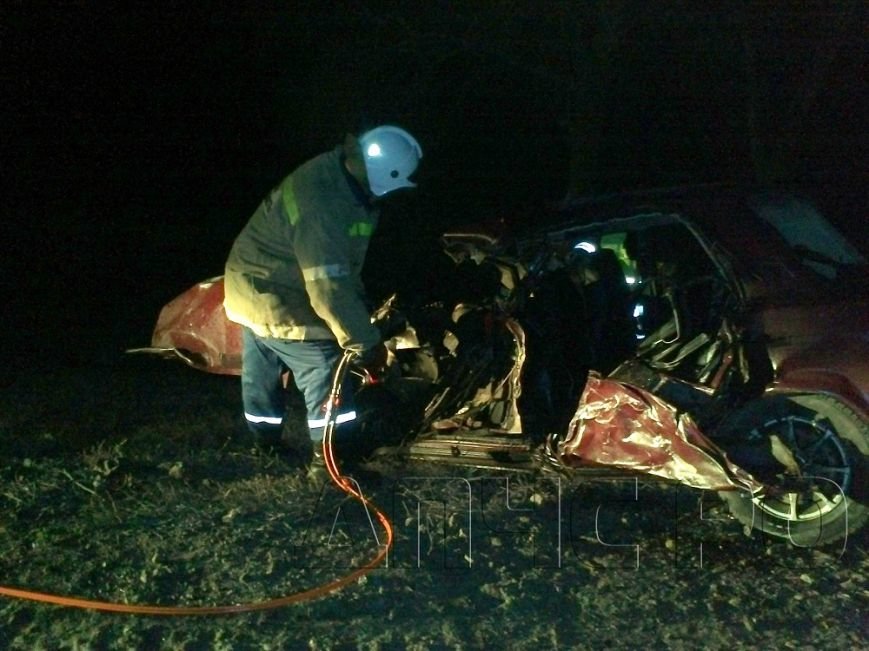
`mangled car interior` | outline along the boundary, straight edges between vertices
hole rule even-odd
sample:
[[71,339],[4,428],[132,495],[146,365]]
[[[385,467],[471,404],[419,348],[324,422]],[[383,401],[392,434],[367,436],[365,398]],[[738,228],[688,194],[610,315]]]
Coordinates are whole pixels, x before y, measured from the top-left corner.
[[[490,266],[491,298],[478,304],[459,303],[453,310],[443,344],[450,354],[438,356],[442,375],[434,384],[442,388],[429,405],[420,428],[440,433],[478,430],[505,435],[520,433],[533,443],[541,443],[552,432],[564,432],[574,416],[589,375],[620,380],[659,397],[701,424],[713,423],[736,392],[748,391],[756,371],[762,385],[769,374],[768,368],[750,369],[747,356],[735,340],[731,316],[737,312],[739,297],[689,226],[673,215],[644,214],[596,226],[550,232],[542,238],[506,244],[474,234],[445,234],[445,250],[458,262]],[[462,445],[454,445],[452,455],[461,457]],[[411,454],[426,445],[418,442]],[[517,447],[506,445],[505,454]]]

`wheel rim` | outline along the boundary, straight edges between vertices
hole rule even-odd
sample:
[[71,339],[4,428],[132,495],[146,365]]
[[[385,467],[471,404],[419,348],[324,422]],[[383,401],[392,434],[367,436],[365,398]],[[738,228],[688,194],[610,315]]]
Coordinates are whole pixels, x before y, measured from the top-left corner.
[[[813,419],[795,415],[788,415],[769,420],[751,432],[751,438],[775,435],[786,445],[799,466],[799,477],[812,480],[810,488],[799,492],[792,492],[779,496],[757,497],[752,500],[759,509],[777,518],[793,522],[807,522],[821,518],[838,508],[845,502],[845,496],[852,483],[853,474],[848,455],[838,436],[826,420],[819,417]],[[796,476],[791,472],[787,472],[785,478]]]

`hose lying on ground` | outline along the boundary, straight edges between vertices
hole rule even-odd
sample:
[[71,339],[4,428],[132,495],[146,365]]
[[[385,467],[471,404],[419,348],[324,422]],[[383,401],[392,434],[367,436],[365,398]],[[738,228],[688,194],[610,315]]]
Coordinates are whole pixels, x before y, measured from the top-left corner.
[[336,415],[334,411],[347,370],[354,354],[346,351],[335,370],[327,407],[326,422],[323,443],[326,466],[333,483],[339,488],[361,502],[364,508],[373,510],[387,537],[375,557],[363,566],[346,575],[327,583],[295,594],[244,604],[208,606],[169,606],[126,604],[53,594],[25,589],[0,586],[0,595],[8,597],[90,610],[121,613],[164,616],[233,614],[274,609],[288,605],[317,599],[336,591],[366,575],[384,561],[393,543],[393,532],[391,522],[370,500],[363,495],[357,483],[352,479],[341,474],[334,457],[332,446]]

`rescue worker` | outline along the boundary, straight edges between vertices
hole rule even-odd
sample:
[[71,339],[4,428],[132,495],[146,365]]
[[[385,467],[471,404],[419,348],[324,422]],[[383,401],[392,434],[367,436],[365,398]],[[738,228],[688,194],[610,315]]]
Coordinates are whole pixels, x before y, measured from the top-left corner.
[[[281,376],[289,369],[306,405],[308,429],[314,452],[308,473],[315,479],[326,476],[322,445],[327,401],[336,364],[346,349],[355,352],[360,365],[376,374],[387,362],[387,352],[377,328],[371,323],[360,276],[370,239],[378,223],[379,201],[390,192],[417,185],[409,178],[416,170],[423,151],[412,135],[397,126],[383,124],[357,137],[348,133],[343,144],[302,164],[269,193],[236,239],[225,266],[225,309],[229,319],[243,326],[242,398],[246,425],[260,445],[279,447],[287,404]],[[346,433],[356,416],[348,381],[336,411],[336,424]]]

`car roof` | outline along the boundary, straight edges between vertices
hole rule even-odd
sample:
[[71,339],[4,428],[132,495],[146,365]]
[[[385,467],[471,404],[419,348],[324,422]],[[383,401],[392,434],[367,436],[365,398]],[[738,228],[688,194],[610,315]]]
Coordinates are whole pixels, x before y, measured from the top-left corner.
[[826,280],[807,267],[803,255],[798,255],[795,244],[844,264],[866,264],[865,259],[805,196],[790,190],[732,184],[714,183],[582,197],[569,198],[551,207],[536,225],[515,236],[517,240],[569,238],[574,233],[613,230],[614,222],[618,222],[618,229],[630,230],[660,223],[681,222],[696,232],[706,244],[724,252],[733,261],[740,276],[757,280],[769,285],[779,285],[782,291],[793,289],[811,291]]
[[[794,244],[814,246],[828,242],[828,250],[821,252],[844,263],[866,263],[862,253],[838,231],[812,198],[819,190],[782,188],[726,183],[709,183],[615,193],[604,195],[568,198],[551,208],[551,223],[589,224],[599,221],[607,221],[644,213],[676,214],[696,225],[738,255],[740,250],[754,256],[770,251],[770,247],[788,249]],[[759,239],[763,239],[761,251],[755,245]]]

